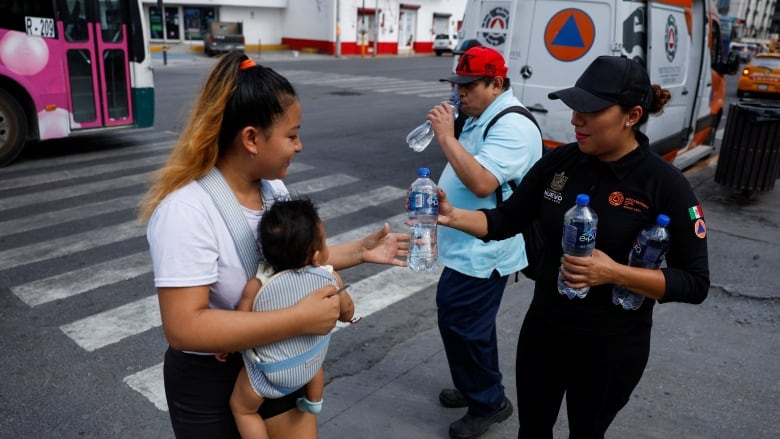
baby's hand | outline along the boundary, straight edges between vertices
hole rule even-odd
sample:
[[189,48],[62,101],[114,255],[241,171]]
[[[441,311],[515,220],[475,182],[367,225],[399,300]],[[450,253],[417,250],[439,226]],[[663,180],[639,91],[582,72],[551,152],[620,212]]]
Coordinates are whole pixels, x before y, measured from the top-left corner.
[[350,322],[354,314],[355,309],[353,301],[351,297],[345,290],[340,293],[340,308],[339,321],[346,322]]

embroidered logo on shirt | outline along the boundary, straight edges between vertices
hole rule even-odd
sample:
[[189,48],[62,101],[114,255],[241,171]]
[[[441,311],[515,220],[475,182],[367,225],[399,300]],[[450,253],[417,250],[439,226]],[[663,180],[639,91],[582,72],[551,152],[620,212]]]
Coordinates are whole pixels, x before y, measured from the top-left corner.
[[619,191],[613,191],[608,198],[609,205],[633,212],[642,213],[649,211],[649,205],[645,202],[628,195],[628,196]]
[[694,225],[694,231],[697,237],[701,239],[705,238],[706,236],[706,227],[705,223],[703,219],[697,219]]
[[624,201],[624,196],[621,192],[617,191],[611,193],[608,200],[611,205],[616,207],[621,205]]
[[688,209],[689,216],[691,221],[694,221],[698,219],[703,218],[703,211],[701,205],[695,205],[697,206],[693,206]]
[[554,191],[559,192],[563,189],[568,179],[565,175],[565,172],[555,173],[550,188]]
[[569,178],[565,176],[565,172],[564,172],[554,174],[554,175],[549,188],[545,189],[544,194],[544,198],[557,204],[561,203],[563,198],[560,192],[565,185],[568,179]]

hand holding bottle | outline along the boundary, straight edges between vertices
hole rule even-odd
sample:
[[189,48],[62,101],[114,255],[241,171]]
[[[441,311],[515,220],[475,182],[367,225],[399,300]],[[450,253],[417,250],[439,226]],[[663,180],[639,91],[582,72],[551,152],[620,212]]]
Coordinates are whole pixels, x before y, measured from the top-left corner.
[[[439,118],[446,117],[447,121],[452,124],[451,132],[454,132],[454,121],[458,114],[457,105],[452,101],[446,101],[430,110],[426,121],[409,133],[406,138],[406,142],[411,149],[416,152],[422,152],[428,146],[435,136],[435,132],[433,127],[432,120]],[[451,117],[448,113],[452,113]]]

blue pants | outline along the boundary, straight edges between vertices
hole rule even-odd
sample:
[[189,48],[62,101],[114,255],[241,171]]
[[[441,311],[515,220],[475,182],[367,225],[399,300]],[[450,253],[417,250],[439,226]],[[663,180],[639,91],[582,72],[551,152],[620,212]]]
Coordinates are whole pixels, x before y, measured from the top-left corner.
[[438,309],[438,324],[448,361],[453,383],[469,402],[469,414],[476,416],[483,416],[493,412],[499,408],[505,397],[499,365],[496,329],[496,318],[508,277],[499,275],[495,270],[489,279],[474,278],[445,267],[438,283],[436,302]]

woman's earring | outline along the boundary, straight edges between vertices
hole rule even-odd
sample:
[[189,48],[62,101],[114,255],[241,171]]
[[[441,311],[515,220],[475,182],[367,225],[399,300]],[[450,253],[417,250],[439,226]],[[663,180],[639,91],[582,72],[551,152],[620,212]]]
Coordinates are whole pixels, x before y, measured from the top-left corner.
[[626,122],[625,126],[627,127],[631,126],[630,122]]
[[256,154],[252,153],[251,155],[250,153],[250,158],[254,159],[256,158]]

